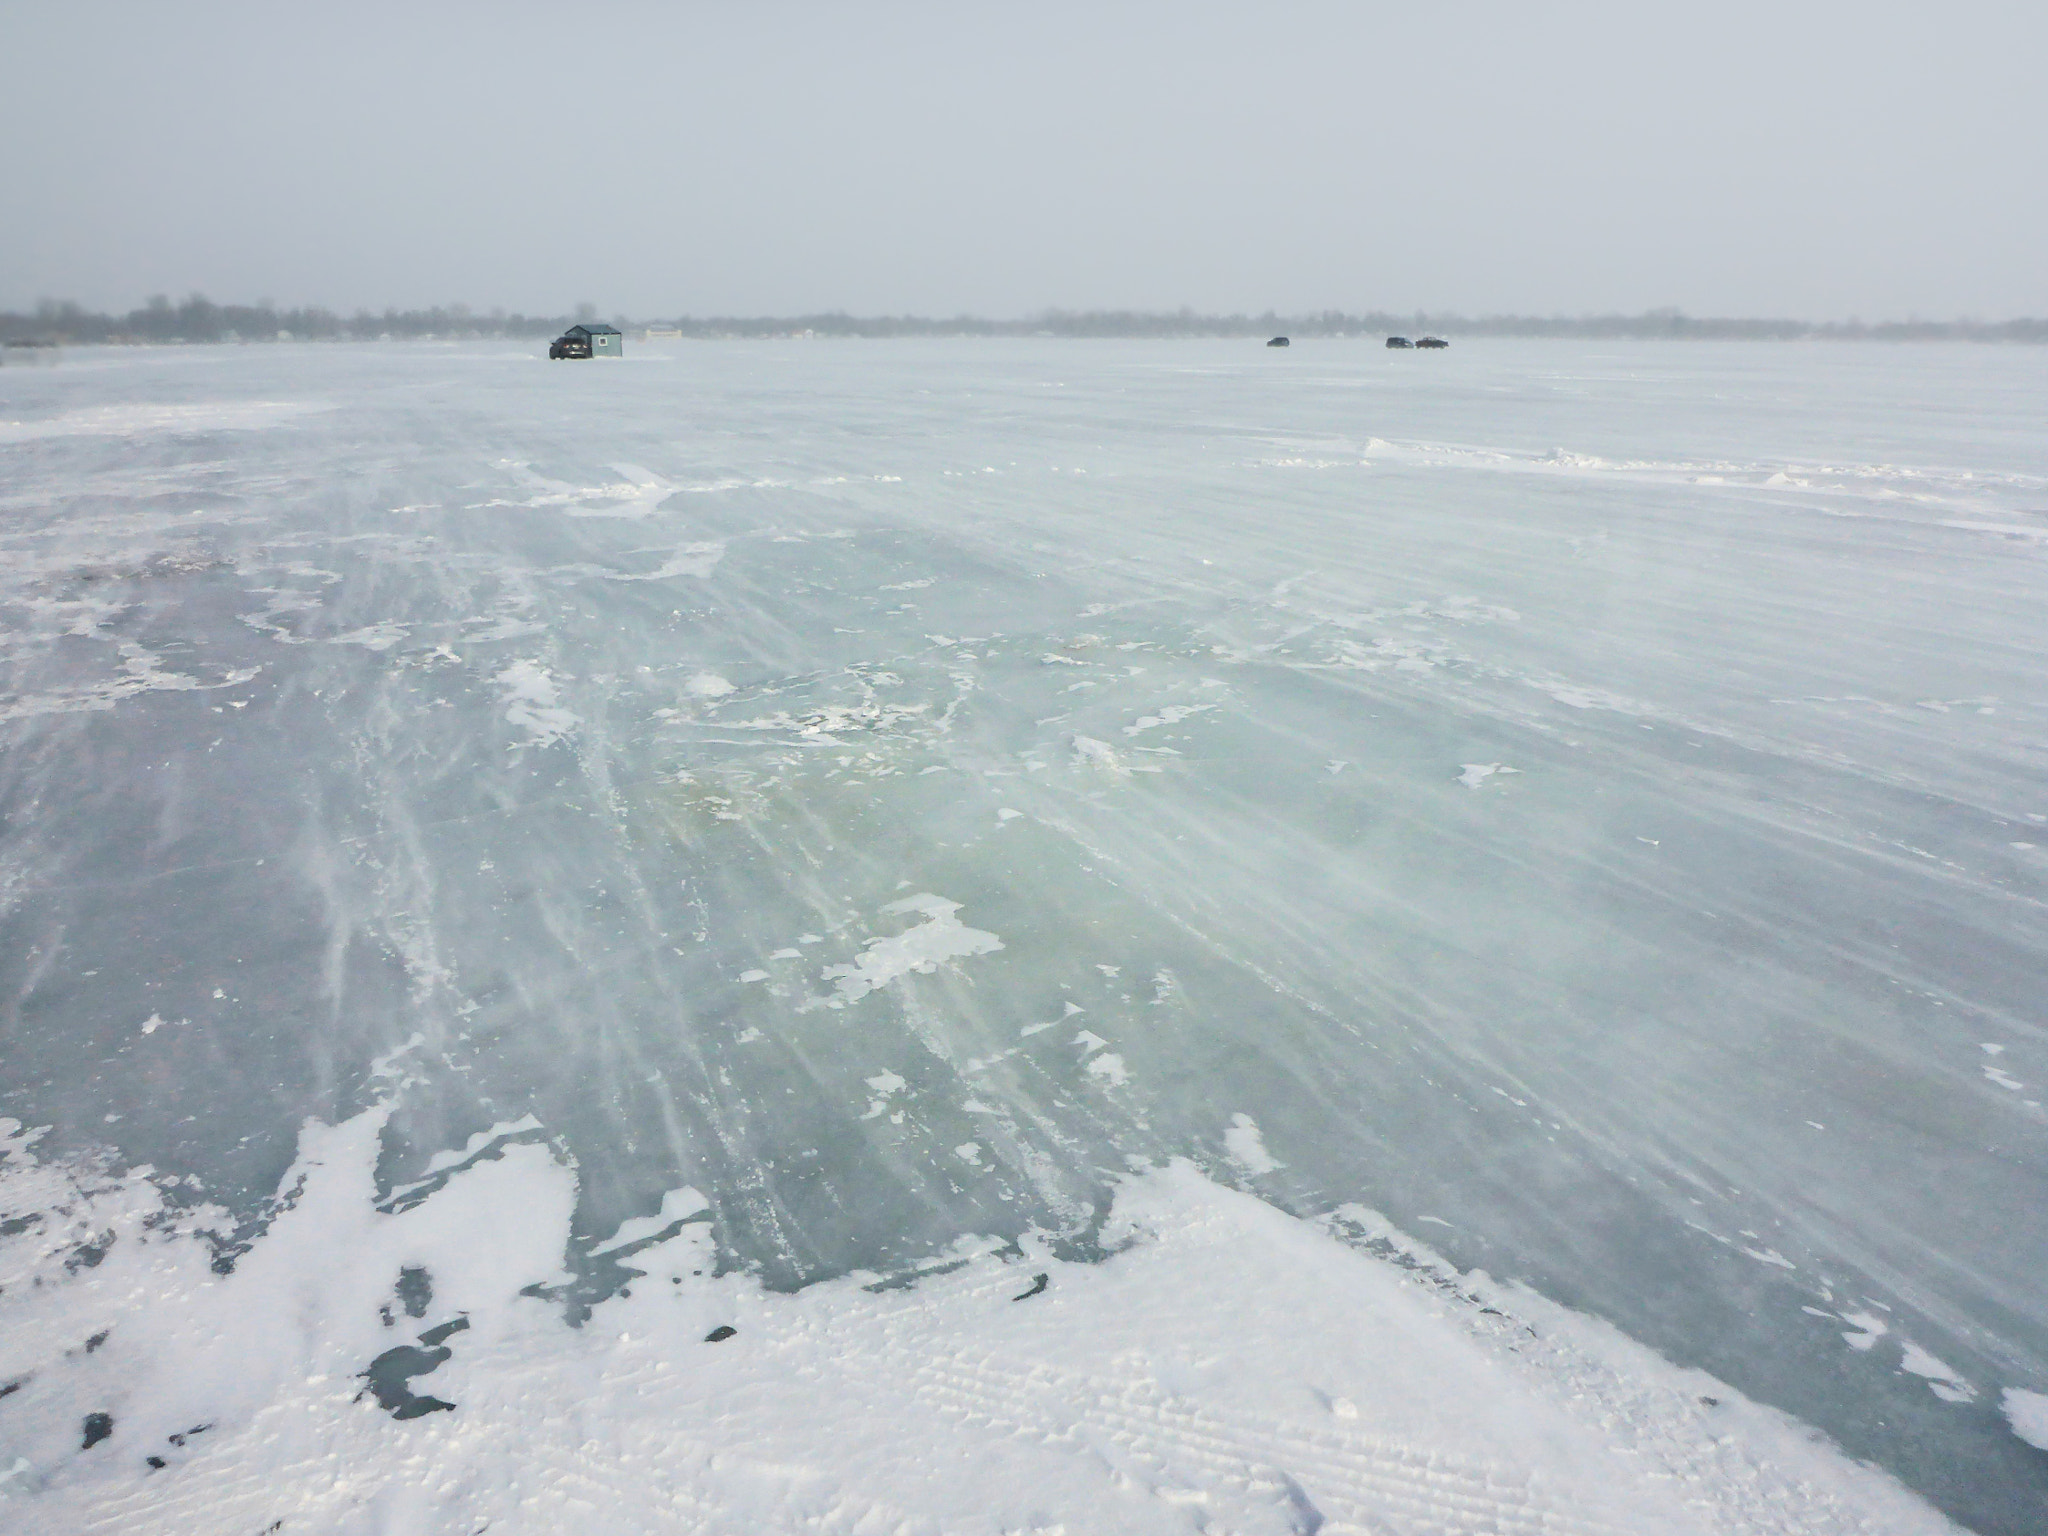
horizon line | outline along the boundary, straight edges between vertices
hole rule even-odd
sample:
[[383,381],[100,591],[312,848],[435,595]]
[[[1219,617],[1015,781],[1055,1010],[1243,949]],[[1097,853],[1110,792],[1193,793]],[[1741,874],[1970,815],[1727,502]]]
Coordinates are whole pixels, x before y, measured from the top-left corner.
[[[1536,315],[1504,313],[1469,315],[1454,311],[1324,310],[1204,313],[1184,305],[1171,310],[1045,308],[1014,318],[993,318],[965,312],[943,317],[902,313],[859,316],[841,308],[780,315],[638,316],[612,311],[610,323],[681,331],[686,336],[860,336],[957,335],[1094,337],[1245,336],[1281,332],[1320,337],[1441,330],[1472,336],[1743,339],[1945,339],[2048,342],[2048,317],[1863,320],[1822,320],[1761,316],[1693,316],[1674,306],[1624,312]],[[140,342],[160,341],[365,339],[380,335],[460,332],[528,335],[606,317],[587,301],[564,313],[530,315],[496,306],[484,311],[459,302],[412,309],[360,307],[346,314],[317,305],[217,304],[196,292],[179,304],[160,294],[126,312],[90,311],[73,301],[43,299],[30,311],[0,311],[0,341]]]

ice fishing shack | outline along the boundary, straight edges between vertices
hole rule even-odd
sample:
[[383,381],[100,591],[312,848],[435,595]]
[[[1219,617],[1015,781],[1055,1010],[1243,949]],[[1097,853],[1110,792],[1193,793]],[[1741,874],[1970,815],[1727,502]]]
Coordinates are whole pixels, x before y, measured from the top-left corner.
[[578,324],[571,327],[551,344],[549,354],[550,360],[599,357],[622,358],[623,334],[617,329],[605,324]]

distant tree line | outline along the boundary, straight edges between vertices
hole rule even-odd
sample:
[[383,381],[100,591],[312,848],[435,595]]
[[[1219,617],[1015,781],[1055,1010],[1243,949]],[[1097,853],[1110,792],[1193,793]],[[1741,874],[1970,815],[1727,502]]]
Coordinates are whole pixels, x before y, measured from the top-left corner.
[[[1091,338],[1422,335],[1589,338],[1961,340],[2048,343],[2048,319],[1844,322],[1757,318],[1694,318],[1669,308],[1633,315],[1558,317],[1326,311],[1303,315],[1204,315],[1185,308],[1173,312],[1049,310],[1023,319],[895,316],[859,317],[837,312],[789,317],[740,317],[613,320],[623,328],[657,325],[693,337],[898,337],[1041,336]],[[74,303],[45,300],[31,313],[0,312],[0,342],[53,341],[69,344],[190,343],[553,336],[574,323],[598,318],[594,305],[579,305],[571,315],[533,316],[496,310],[481,313],[461,304],[418,310],[357,311],[346,316],[318,307],[279,308],[266,300],[253,305],[218,305],[196,293],[179,304],[160,294],[126,315],[91,312]]]
[[577,321],[596,319],[595,306],[581,306],[574,316],[529,316],[496,310],[481,314],[459,304],[422,310],[372,312],[364,309],[346,316],[318,307],[279,308],[267,300],[253,305],[221,305],[195,293],[180,304],[157,294],[142,307],[123,314],[93,313],[72,302],[44,300],[30,313],[0,312],[0,341],[51,340],[72,344],[194,343],[486,336],[553,336]]
[[1047,336],[1080,338],[1183,337],[1322,337],[1408,335],[1616,338],[1957,340],[2048,342],[2048,319],[1864,322],[1822,322],[1760,318],[1692,318],[1672,309],[1627,315],[1565,317],[1369,312],[1355,315],[1333,310],[1303,315],[1262,314],[1205,315],[1184,308],[1175,312],[1050,310],[1024,319],[994,320],[964,315],[947,319],[906,316],[857,317],[838,312],[794,317],[693,319],[639,322],[676,328],[689,337],[758,337],[800,335],[863,337],[918,336]]

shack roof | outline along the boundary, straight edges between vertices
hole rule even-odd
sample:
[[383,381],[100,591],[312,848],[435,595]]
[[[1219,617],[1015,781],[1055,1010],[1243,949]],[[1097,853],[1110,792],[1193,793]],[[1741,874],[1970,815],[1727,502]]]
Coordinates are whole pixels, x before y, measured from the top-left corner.
[[617,328],[604,324],[579,324],[569,328],[565,335],[582,335],[586,336],[609,335],[619,335],[623,334]]

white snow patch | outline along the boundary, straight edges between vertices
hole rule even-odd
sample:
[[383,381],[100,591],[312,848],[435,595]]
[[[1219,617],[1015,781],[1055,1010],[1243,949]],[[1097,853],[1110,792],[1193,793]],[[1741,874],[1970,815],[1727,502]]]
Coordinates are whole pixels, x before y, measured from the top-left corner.
[[707,671],[694,674],[684,684],[684,692],[691,697],[705,699],[722,697],[735,691],[735,685],[719,674]]
[[658,1215],[629,1218],[622,1222],[612,1237],[590,1249],[591,1256],[601,1255],[655,1236],[671,1226],[709,1210],[709,1202],[695,1188],[683,1187],[664,1194]]
[[1239,1112],[1233,1115],[1229,1128],[1224,1132],[1223,1141],[1230,1159],[1248,1174],[1258,1176],[1277,1171],[1286,1166],[1273,1158],[1266,1147],[1260,1129],[1250,1115]]
[[1926,1350],[1902,1338],[1900,1342],[1902,1350],[1901,1370],[1928,1379],[1930,1391],[1943,1400],[1958,1403],[1972,1401],[1976,1396],[1976,1389],[1950,1367]]
[[1109,744],[1094,738],[1078,734],[1073,737],[1073,748],[1077,761],[1083,765],[1125,777],[1130,771],[1121,761],[1117,753]]
[[379,653],[383,652],[405,639],[409,628],[407,624],[389,621],[333,637],[329,643],[358,645]]
[[401,1063],[427,1043],[424,1032],[415,1031],[407,1040],[373,1059],[368,1074],[373,1081],[399,1076],[401,1072]]
[[622,581],[659,581],[678,577],[709,578],[727,550],[721,541],[700,541],[679,545],[655,571],[642,574],[616,573],[610,579]]
[[825,967],[820,979],[834,982],[839,996],[827,1000],[829,1006],[842,1007],[909,973],[930,973],[944,961],[994,952],[1005,947],[997,935],[963,925],[956,916],[962,904],[928,893],[920,893],[882,907],[883,915],[920,914],[925,920],[900,934],[871,940],[851,964]]
[[1490,777],[1502,774],[1515,774],[1522,771],[1499,763],[1475,764],[1460,764],[1462,772],[1457,776],[1460,782],[1471,788],[1478,788]]
[[[541,1122],[529,1113],[514,1120],[498,1122],[487,1130],[470,1135],[462,1149],[444,1149],[432,1155],[423,1169],[421,1177],[408,1183],[394,1187],[392,1197],[402,1197],[435,1182],[441,1175],[466,1164],[490,1146],[517,1136],[532,1136],[542,1131]],[[415,1042],[424,1038],[416,1036]]]
[[0,723],[46,715],[111,710],[124,699],[140,693],[159,691],[212,691],[238,686],[256,676],[261,667],[230,670],[212,685],[188,674],[164,671],[161,657],[133,640],[121,639],[115,645],[121,664],[121,676],[72,686],[45,693],[18,693],[0,700]]
[[1121,1087],[1129,1081],[1129,1075],[1122,1057],[1116,1053],[1103,1052],[1088,1059],[1085,1069],[1088,1074],[1102,1080],[1110,1087]]
[[[641,467],[626,463],[616,463],[612,467],[621,477],[620,481],[595,487],[584,488],[563,486],[554,494],[535,498],[533,505],[567,505],[570,516],[641,518],[655,513],[678,488]],[[611,505],[592,506],[592,501]]]
[[1774,1248],[1753,1248],[1739,1245],[1739,1251],[1756,1261],[1765,1264],[1795,1271],[1797,1266]]
[[[66,1244],[12,1237],[0,1310],[0,1369],[26,1385],[3,1476],[11,1529],[144,1530],[162,1536],[269,1530],[543,1532],[790,1531],[828,1508],[832,1530],[940,1529],[957,1535],[1096,1530],[1151,1536],[1203,1528],[1273,1536],[1305,1529],[1557,1530],[1931,1536],[1954,1528],[1892,1480],[1813,1440],[1802,1424],[1523,1290],[1449,1272],[1422,1247],[1354,1207],[1327,1231],[1208,1181],[1184,1161],[1125,1177],[1115,1191],[1100,1264],[1066,1262],[1031,1234],[1019,1264],[993,1239],[969,1239],[913,1286],[876,1291],[858,1274],[778,1294],[744,1271],[717,1275],[711,1230],[692,1191],[670,1191],[657,1214],[626,1220],[604,1250],[642,1243],[629,1262],[647,1276],[573,1328],[529,1287],[561,1284],[577,1175],[535,1143],[460,1172],[412,1209],[385,1215],[373,1203],[381,1108],[334,1127],[308,1122],[285,1187],[297,1193],[226,1276],[197,1235],[220,1212],[171,1212],[144,1178],[82,1183],[32,1156],[17,1124],[0,1121],[6,1209],[70,1209],[69,1238],[113,1234],[99,1266],[67,1272]],[[363,1398],[362,1370],[380,1353],[454,1319],[444,1361],[409,1385],[457,1406],[400,1424]],[[431,1272],[431,1313],[383,1322],[402,1265]],[[2008,1391],[2003,1404],[2017,1434],[2040,1441],[2048,1397]],[[116,1422],[108,1449],[80,1450],[80,1414],[105,1410]],[[1401,1268],[1335,1238],[1344,1229],[1395,1247],[1419,1267]],[[1057,1304],[1011,1301],[1042,1273]],[[111,1327],[109,1350],[84,1352],[77,1341]],[[171,1464],[144,1478],[146,1452]]]
[[564,739],[581,724],[580,718],[560,705],[558,688],[550,671],[535,660],[522,660],[500,671],[495,678],[505,698],[507,722],[526,730],[530,745],[546,745]]
[[1143,716],[1135,723],[1123,728],[1123,735],[1132,736],[1166,725],[1175,724],[1196,714],[1215,709],[1214,704],[1164,706],[1155,714]]
[[2048,1451],[2048,1395],[2017,1388],[2005,1388],[2001,1400],[2001,1408],[2015,1435],[2036,1448]]
[[868,1086],[874,1091],[874,1095],[862,1117],[863,1121],[877,1118],[886,1111],[889,1098],[906,1088],[906,1080],[896,1073],[886,1070],[865,1080]]

